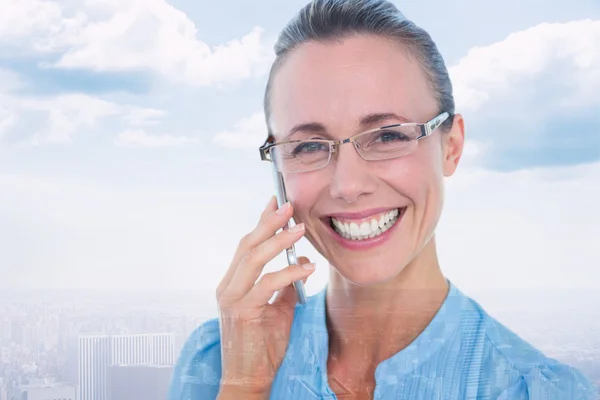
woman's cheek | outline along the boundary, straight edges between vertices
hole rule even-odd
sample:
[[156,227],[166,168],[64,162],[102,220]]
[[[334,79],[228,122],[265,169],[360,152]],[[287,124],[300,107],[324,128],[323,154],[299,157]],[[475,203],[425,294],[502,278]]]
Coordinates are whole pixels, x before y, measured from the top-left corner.
[[303,185],[302,180],[295,176],[288,176],[284,178],[286,193],[288,200],[292,203],[294,210],[293,217],[292,217],[295,223],[306,222],[306,210],[311,208],[307,208],[308,204],[307,194],[305,190],[302,190]]
[[286,183],[286,192],[295,209],[301,215],[314,207],[318,200],[319,188],[319,178],[309,173],[303,173],[301,174],[292,174],[287,176],[284,180]]

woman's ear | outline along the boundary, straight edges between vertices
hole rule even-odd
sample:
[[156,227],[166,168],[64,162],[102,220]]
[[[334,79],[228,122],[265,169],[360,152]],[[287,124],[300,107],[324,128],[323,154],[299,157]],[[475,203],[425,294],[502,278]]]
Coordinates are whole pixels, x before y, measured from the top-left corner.
[[453,124],[451,129],[447,134],[443,135],[443,173],[446,178],[453,175],[457,168],[464,148],[464,120],[461,114],[455,114],[453,118]]

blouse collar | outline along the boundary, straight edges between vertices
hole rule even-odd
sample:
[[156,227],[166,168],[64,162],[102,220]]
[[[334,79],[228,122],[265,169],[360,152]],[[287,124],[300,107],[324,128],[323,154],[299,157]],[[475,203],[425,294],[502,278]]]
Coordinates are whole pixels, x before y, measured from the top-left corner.
[[[382,362],[376,367],[375,376],[376,384],[394,384],[399,375],[407,374],[418,367],[439,350],[450,337],[455,334],[460,324],[462,303],[465,297],[451,281],[447,280],[449,287],[448,293],[443,303],[433,318],[421,334],[405,348]],[[326,298],[328,282],[323,289],[316,294],[314,299],[311,303],[311,323],[307,333],[311,336],[311,347],[317,362],[316,368],[321,380],[320,385],[323,394],[333,395],[328,383],[327,370],[327,363],[329,344],[329,337],[326,322]]]

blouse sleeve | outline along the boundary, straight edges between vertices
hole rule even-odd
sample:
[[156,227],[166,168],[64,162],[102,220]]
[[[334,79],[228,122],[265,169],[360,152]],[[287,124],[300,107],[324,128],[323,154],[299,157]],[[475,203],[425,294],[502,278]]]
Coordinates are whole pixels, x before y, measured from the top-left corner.
[[189,337],[184,344],[173,371],[168,394],[168,400],[216,400],[219,391],[221,374],[220,333],[218,319],[211,319],[200,325]]
[[500,394],[498,400],[563,400],[567,399],[574,400],[596,400],[600,399],[600,393],[584,375],[576,369],[564,364],[558,363],[557,364],[543,365],[533,368],[523,375],[515,382]]

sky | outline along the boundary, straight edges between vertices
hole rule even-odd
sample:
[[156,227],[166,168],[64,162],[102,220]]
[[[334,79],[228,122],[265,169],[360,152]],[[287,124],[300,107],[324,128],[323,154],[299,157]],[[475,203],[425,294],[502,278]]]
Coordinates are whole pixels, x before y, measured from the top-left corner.
[[[305,1],[228,2],[144,0],[4,0],[0,2],[0,288],[77,288],[134,290],[190,290],[205,294],[209,302],[241,237],[252,229],[273,191],[269,165],[259,160],[258,148],[266,135],[261,102],[277,34]],[[477,0],[439,1],[394,1],[406,16],[430,32],[446,61],[455,90],[457,109],[466,120],[466,151],[457,173],[446,181],[446,202],[437,233],[441,265],[445,274],[464,291],[495,289],[600,289],[600,218],[595,210],[600,200],[600,21],[600,3],[596,0],[560,2],[510,0],[492,3]],[[306,285],[309,295],[320,289],[327,280],[327,263],[302,239],[297,252],[317,261],[317,270]],[[266,273],[285,266],[283,255],[268,264]]]

